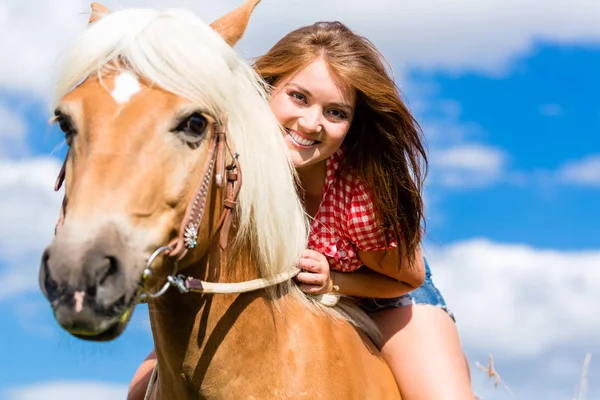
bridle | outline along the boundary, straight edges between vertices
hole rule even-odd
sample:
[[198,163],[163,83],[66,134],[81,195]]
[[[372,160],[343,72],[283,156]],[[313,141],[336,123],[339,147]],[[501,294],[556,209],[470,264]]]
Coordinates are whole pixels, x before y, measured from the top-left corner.
[[[148,298],[156,298],[164,295],[171,286],[175,287],[182,293],[194,292],[207,293],[242,293],[262,289],[285,282],[293,278],[301,271],[297,267],[268,279],[259,279],[237,283],[214,283],[201,281],[178,273],[178,262],[184,258],[188,251],[197,245],[198,234],[207,204],[208,196],[213,176],[216,187],[226,190],[221,216],[215,230],[215,235],[219,232],[219,245],[222,250],[226,249],[234,211],[242,182],[241,168],[238,159],[240,154],[232,152],[228,143],[226,132],[222,124],[216,124],[209,145],[209,153],[203,168],[202,177],[190,202],[187,207],[179,232],[178,236],[167,245],[158,248],[150,257],[142,276],[141,300],[146,302]],[[147,289],[146,285],[153,273],[152,266],[157,257],[163,253],[175,259],[173,272],[167,276],[167,281],[161,289],[155,293],[150,293]],[[67,154],[54,187],[55,191],[59,190],[64,182],[66,173]],[[68,200],[64,195],[59,218],[55,231],[63,224]],[[232,160],[230,164],[226,165],[226,151],[230,155]]]

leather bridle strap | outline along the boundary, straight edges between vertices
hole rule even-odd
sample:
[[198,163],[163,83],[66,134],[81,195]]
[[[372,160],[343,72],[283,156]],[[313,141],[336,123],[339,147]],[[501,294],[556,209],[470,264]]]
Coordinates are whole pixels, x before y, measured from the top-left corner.
[[[222,249],[226,249],[231,224],[232,212],[235,207],[241,184],[241,172],[237,154],[231,152],[227,142],[227,138],[222,125],[216,125],[213,136],[209,145],[210,149],[203,170],[202,178],[190,203],[189,203],[180,228],[178,237],[169,244],[172,249],[166,253],[179,261],[186,255],[188,250],[193,248],[197,245],[198,234],[207,204],[207,199],[213,175],[217,186],[225,189],[226,193],[223,202],[223,210],[215,231],[220,231],[220,245]],[[232,163],[226,167],[226,149],[230,154],[232,158]]]
[[301,271],[297,268],[292,269],[279,274],[269,279],[262,278],[238,283],[213,283],[203,281],[189,277],[182,282],[186,290],[183,292],[195,292],[213,294],[231,294],[244,293],[262,289],[279,284],[283,283],[292,279]]
[[[59,191],[63,184],[66,176],[66,166],[69,154],[68,150],[64,160],[64,161],[60,170],[57,178],[55,182],[54,189],[55,192]],[[60,211],[59,218],[55,227],[55,235],[59,227],[61,227],[64,222],[66,206],[67,202],[66,193],[62,201]]]
[[203,174],[194,195],[189,203],[180,228],[178,237],[173,240],[169,245],[173,250],[166,252],[170,256],[180,261],[187,253],[188,249],[194,248],[197,243],[198,233],[206,206],[208,194],[215,163],[218,144],[218,136],[215,131],[215,135],[211,139],[210,148],[206,163],[203,169]]
[[[223,203],[223,210],[218,224],[216,228],[216,232],[220,232],[220,245],[221,249],[225,250],[227,246],[229,234],[233,217],[233,212],[236,205],[242,183],[242,174],[240,165],[238,159],[240,155],[231,151],[227,139],[227,135],[220,124],[218,128],[219,141],[217,149],[217,170],[215,176],[215,182],[219,188],[225,187],[226,194]],[[226,149],[232,159],[231,163],[225,167]]]

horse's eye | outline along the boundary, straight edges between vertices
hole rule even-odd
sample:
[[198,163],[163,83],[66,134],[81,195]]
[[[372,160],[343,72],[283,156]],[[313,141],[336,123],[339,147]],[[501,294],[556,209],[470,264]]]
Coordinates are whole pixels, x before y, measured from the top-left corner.
[[208,125],[208,119],[202,115],[198,113],[194,113],[188,118],[180,124],[177,130],[186,133],[194,135],[199,135],[199,136],[204,134]]
[[73,126],[72,120],[69,116],[64,114],[59,111],[55,111],[55,117],[61,131],[65,134],[65,139],[69,142],[76,132]]
[[68,133],[72,131],[72,128],[70,123],[67,119],[63,118],[59,118],[58,121],[60,129],[65,133]]

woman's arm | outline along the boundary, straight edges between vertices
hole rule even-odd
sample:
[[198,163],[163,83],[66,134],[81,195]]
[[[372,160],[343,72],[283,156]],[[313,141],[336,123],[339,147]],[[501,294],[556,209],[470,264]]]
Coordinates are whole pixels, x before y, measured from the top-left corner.
[[400,262],[397,247],[389,250],[370,252],[359,252],[360,259],[367,267],[351,273],[342,273],[331,271],[332,279],[339,288],[340,294],[354,296],[380,298],[391,298],[401,296],[421,286],[425,278],[425,270],[423,258],[419,248],[414,255],[414,262],[411,266],[405,256]]
[[411,264],[406,256],[400,259],[398,248],[392,248],[387,250],[368,252],[359,251],[358,254],[360,259],[366,267],[378,273],[398,281],[406,284],[415,289],[421,286],[425,278],[425,270],[424,261],[420,247],[418,247],[413,256]]
[[151,352],[138,368],[130,383],[127,400],[143,400],[156,362],[156,355],[153,349]]
[[359,257],[366,267],[350,273],[341,273],[330,270],[326,257],[321,253],[311,250],[306,250],[298,265],[304,271],[298,274],[297,279],[301,284],[301,289],[310,294],[319,294],[331,292],[334,283],[339,289],[339,293],[344,295],[364,297],[383,298],[392,298],[401,296],[421,286],[425,277],[425,270],[423,258],[420,249],[415,252],[413,265],[409,265],[408,260],[403,258],[400,265],[398,250],[394,248],[386,251],[364,252],[359,252]]

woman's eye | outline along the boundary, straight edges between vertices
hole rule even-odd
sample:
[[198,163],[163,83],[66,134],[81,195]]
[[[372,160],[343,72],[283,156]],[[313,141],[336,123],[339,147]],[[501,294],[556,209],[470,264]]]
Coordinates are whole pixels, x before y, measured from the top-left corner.
[[329,111],[330,116],[331,114],[334,118],[339,119],[347,119],[347,116],[345,112],[338,110],[333,110]]
[[307,101],[306,100],[306,97],[300,93],[296,92],[291,92],[290,95],[293,99],[303,102]]
[[208,126],[208,120],[203,115],[198,113],[195,113],[185,120],[175,130],[194,135],[204,135],[205,131]]

